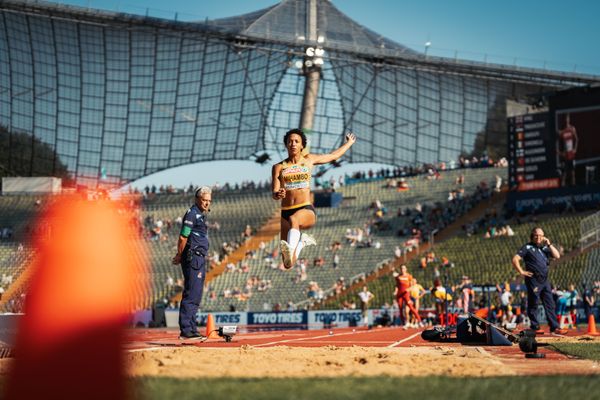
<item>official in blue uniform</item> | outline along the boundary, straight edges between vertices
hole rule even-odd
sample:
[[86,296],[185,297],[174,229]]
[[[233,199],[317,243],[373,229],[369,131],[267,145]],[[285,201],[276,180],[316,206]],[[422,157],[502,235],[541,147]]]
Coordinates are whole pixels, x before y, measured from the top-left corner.
[[206,261],[209,246],[208,229],[206,221],[212,199],[211,188],[204,186],[195,191],[195,203],[186,213],[183,218],[182,225],[177,247],[177,253],[171,262],[176,265],[181,264],[184,280],[184,287],[179,316],[180,340],[206,340],[206,337],[197,332],[197,313],[201,301],[207,268]]
[[[551,332],[559,334],[566,334],[568,330],[560,328],[557,319],[555,309],[555,303],[552,295],[550,282],[548,278],[550,258],[559,259],[560,255],[558,251],[545,236],[541,228],[537,227],[532,230],[529,243],[525,244],[512,259],[513,266],[518,273],[524,277],[528,295],[528,300],[527,313],[531,323],[531,329],[538,331],[540,330],[539,324],[536,313],[538,301],[540,298],[544,308]],[[521,259],[525,265],[525,270],[521,265]]]

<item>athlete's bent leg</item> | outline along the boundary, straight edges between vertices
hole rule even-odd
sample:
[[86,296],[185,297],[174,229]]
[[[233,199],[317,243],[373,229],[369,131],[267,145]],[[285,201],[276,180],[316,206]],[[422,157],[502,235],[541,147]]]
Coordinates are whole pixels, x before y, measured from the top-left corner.
[[287,219],[281,218],[280,227],[280,240],[281,238],[280,246],[280,250],[285,269],[290,269],[293,265],[291,261],[292,255],[292,249],[287,241],[289,232],[291,229],[290,223]]
[[290,218],[291,225],[290,234],[293,232],[292,242],[288,239],[289,244],[293,250],[292,263],[294,264],[299,257],[301,251],[305,244],[317,244],[311,236],[310,241],[301,240],[301,236],[300,229],[308,229],[315,225],[316,219],[315,213],[311,210],[305,209],[301,209],[294,213]]

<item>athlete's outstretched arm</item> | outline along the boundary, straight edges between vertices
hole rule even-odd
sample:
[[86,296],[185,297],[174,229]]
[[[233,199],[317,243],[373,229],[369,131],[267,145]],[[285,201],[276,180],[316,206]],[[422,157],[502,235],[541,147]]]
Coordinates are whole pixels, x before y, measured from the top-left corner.
[[341,146],[339,148],[328,154],[310,154],[310,157],[315,165],[320,164],[325,164],[336,160],[346,153],[347,150],[354,144],[356,140],[356,136],[352,133],[347,133],[345,136],[346,142]]

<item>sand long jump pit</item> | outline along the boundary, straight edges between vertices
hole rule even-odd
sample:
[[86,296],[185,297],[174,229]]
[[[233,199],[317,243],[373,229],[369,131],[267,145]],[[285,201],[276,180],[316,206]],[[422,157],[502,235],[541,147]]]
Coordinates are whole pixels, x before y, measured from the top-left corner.
[[[434,343],[422,341],[418,332],[393,329],[384,329],[370,336],[368,332],[346,335],[310,333],[308,338],[297,333],[282,334],[279,340],[266,340],[249,344],[242,338],[228,347],[213,347],[221,344],[217,341],[211,341],[191,346],[142,348],[126,352],[126,357],[129,376],[153,376],[187,378],[228,377],[251,378],[292,378],[362,376],[368,377],[385,375],[394,377],[438,375],[458,377],[488,377],[497,376],[570,374],[575,375],[600,374],[600,364],[596,361],[575,358],[560,353],[549,347],[541,347],[539,352],[546,354],[545,359],[526,359],[517,346],[468,346],[457,343]],[[538,338],[541,343],[586,341],[600,345],[600,337]],[[353,340],[363,344],[371,339],[366,345],[352,344]]]

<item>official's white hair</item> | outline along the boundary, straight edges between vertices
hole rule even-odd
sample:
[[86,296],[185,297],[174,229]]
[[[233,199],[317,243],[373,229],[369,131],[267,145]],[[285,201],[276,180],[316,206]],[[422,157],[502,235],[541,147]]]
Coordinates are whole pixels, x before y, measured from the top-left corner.
[[195,197],[200,197],[204,194],[212,194],[212,191],[210,187],[206,186],[202,186],[202,187],[197,188],[195,192]]

